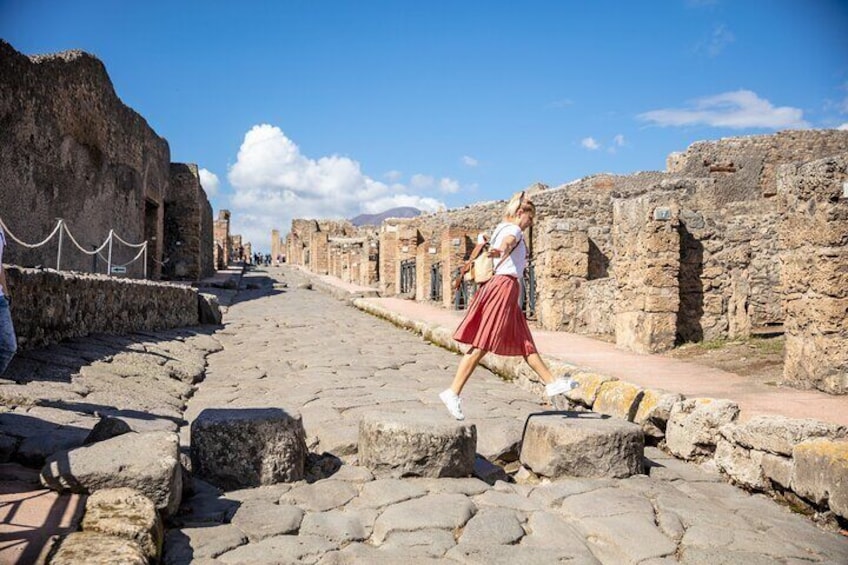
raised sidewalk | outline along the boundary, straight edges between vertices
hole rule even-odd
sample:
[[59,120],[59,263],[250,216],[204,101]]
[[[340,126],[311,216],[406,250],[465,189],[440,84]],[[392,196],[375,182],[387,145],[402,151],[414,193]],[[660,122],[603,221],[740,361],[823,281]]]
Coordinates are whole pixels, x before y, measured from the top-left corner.
[[[646,388],[663,389],[684,394],[688,397],[705,397],[729,399],[737,402],[740,408],[740,421],[746,421],[757,415],[780,415],[792,418],[809,418],[848,426],[848,397],[831,395],[818,391],[766,385],[727,371],[659,355],[638,354],[619,349],[613,344],[571,333],[547,331],[533,328],[533,335],[543,358],[564,362],[592,372],[611,376]],[[462,318],[463,312],[449,310],[427,303],[390,297],[380,298],[374,289],[346,283],[334,277],[314,274],[299,268],[300,272],[309,277],[320,287],[339,296],[360,297],[361,301],[405,319],[444,328],[452,333]]]

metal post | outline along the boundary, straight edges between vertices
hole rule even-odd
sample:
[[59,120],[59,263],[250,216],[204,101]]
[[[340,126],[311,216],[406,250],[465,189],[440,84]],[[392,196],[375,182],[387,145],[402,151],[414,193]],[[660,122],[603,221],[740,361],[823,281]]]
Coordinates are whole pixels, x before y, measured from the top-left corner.
[[60,270],[61,258],[62,247],[64,226],[63,220],[59,217],[59,226],[60,224],[59,235],[57,256],[56,271]]
[[147,241],[144,242],[143,263],[143,275],[144,279],[147,279]]
[[[96,275],[97,269],[98,257],[98,253],[94,252],[92,256],[93,263],[92,264],[92,273]],[[97,247],[96,245],[92,244],[91,247],[92,247],[92,251],[96,251]]]
[[108,238],[109,244],[108,253],[107,272],[107,276],[111,276],[112,255],[113,237],[113,230],[110,230]]

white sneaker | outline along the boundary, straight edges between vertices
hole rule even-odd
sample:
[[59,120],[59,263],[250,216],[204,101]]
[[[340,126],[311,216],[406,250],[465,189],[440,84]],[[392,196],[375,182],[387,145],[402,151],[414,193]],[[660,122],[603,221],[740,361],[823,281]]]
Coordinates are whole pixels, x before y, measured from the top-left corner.
[[559,378],[545,386],[545,392],[548,397],[551,397],[568,392],[578,387],[580,384],[570,378]]
[[461,400],[459,396],[454,393],[451,389],[447,389],[438,395],[447,408],[450,414],[457,420],[464,420],[464,415],[461,408]]

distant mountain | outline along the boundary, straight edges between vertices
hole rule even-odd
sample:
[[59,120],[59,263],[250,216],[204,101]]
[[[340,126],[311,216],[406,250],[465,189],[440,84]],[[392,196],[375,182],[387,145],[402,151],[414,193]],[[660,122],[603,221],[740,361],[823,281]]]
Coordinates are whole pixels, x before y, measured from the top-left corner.
[[380,225],[382,221],[388,218],[412,218],[421,215],[422,211],[413,207],[396,207],[377,214],[362,214],[355,217],[350,220],[353,225],[357,227],[367,225]]

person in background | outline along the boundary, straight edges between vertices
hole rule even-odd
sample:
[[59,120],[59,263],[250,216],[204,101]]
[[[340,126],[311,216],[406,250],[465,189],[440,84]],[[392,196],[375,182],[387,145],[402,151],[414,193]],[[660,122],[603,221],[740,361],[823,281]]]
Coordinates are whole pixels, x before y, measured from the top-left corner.
[[6,279],[6,273],[2,266],[3,253],[6,245],[5,233],[0,226],[0,376],[4,373],[15,354],[17,349],[17,343],[11,316],[10,305],[11,297]]
[[545,384],[546,395],[550,397],[572,390],[578,385],[569,378],[556,378],[539,355],[523,312],[519,304],[520,280],[526,267],[528,253],[522,232],[534,222],[535,206],[522,192],[513,197],[504,210],[504,220],[495,230],[489,253],[495,264],[493,277],[482,285],[475,295],[462,321],[453,336],[458,342],[471,345],[460,362],[451,386],[439,395],[451,415],[458,420],[464,420],[460,397],[461,392],[474,370],[487,352],[508,356],[522,356]]

